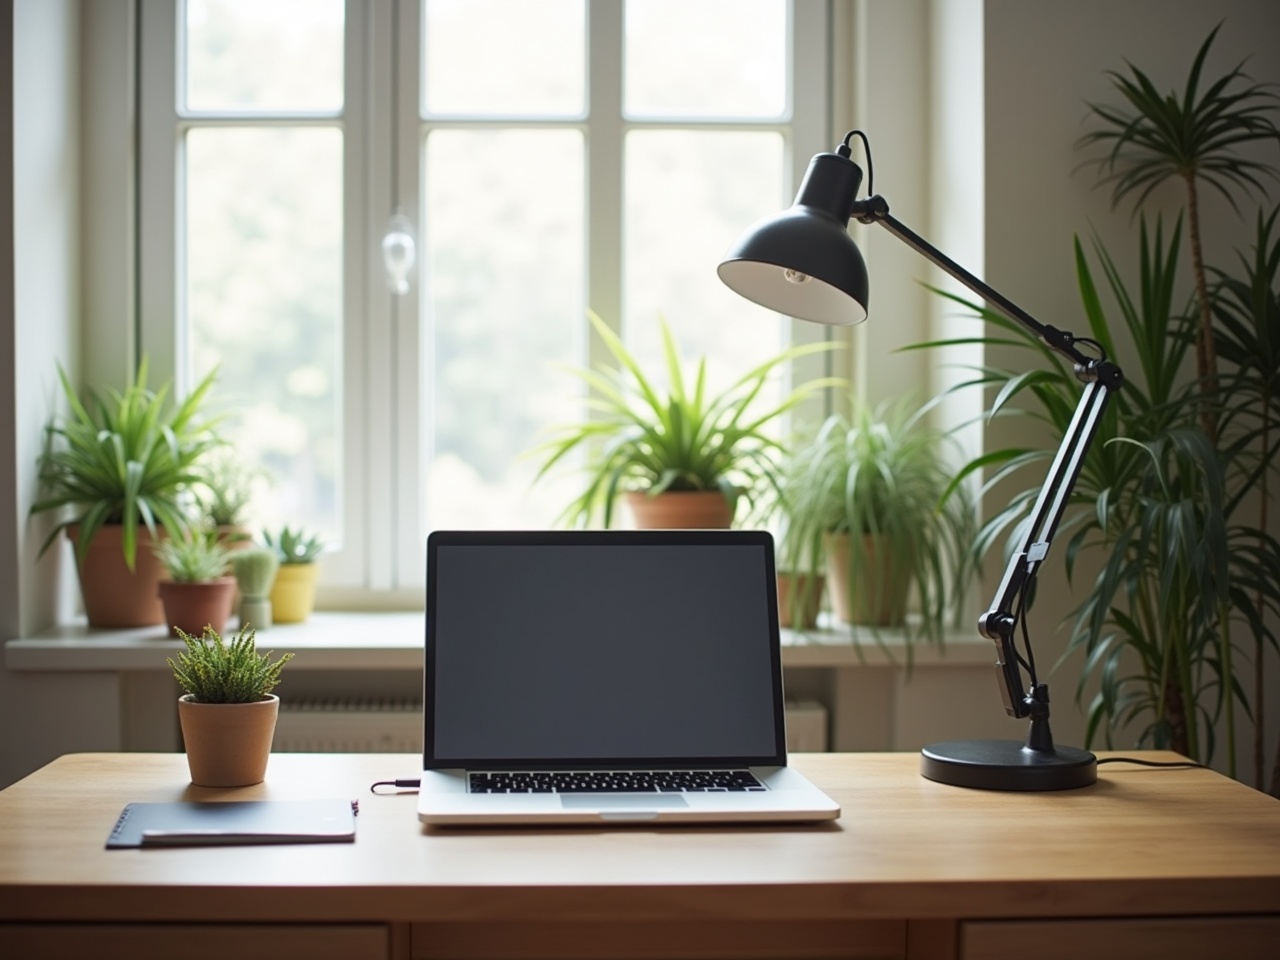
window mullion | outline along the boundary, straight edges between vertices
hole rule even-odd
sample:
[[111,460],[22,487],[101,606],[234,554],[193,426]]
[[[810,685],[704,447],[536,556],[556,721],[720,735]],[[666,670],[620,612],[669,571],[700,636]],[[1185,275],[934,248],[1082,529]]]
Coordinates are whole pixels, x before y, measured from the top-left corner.
[[[588,8],[588,55],[587,190],[587,301],[589,308],[615,328],[621,328],[622,290],[624,176],[623,159],[625,128],[622,113],[624,14],[623,3],[589,3]],[[592,334],[587,353],[588,363],[594,368],[607,359],[603,344]],[[590,329],[583,317],[583,331]]]
[[138,325],[139,355],[148,357],[153,384],[173,378],[182,391],[186,365],[181,360],[180,331],[185,323],[174,312],[183,308],[176,293],[181,288],[179,239],[180,195],[178,177],[181,166],[181,134],[176,106],[178,33],[176,4],[168,0],[142,0],[141,27],[145,41],[140,46],[140,115],[139,182],[146,187],[139,191],[138,270]]

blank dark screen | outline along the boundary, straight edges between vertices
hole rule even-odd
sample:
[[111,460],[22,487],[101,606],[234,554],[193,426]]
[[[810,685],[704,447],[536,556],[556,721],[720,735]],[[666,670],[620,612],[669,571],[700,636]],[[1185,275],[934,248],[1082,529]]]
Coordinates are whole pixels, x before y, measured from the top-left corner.
[[439,545],[428,664],[434,675],[433,745],[435,762],[496,760],[773,757],[779,752],[775,717],[774,630],[770,627],[768,546],[752,544]]

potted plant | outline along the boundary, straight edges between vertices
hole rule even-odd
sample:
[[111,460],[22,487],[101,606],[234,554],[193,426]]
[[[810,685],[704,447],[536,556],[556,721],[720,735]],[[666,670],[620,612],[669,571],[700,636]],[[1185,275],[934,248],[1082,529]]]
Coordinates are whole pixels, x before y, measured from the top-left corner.
[[[1230,271],[1207,264],[1199,242],[1202,198],[1218,194],[1233,206],[1276,168],[1239,156],[1241,145],[1280,142],[1272,116],[1280,107],[1276,91],[1250,83],[1240,67],[1200,84],[1216,30],[1200,45],[1183,91],[1161,94],[1141,70],[1109,74],[1124,105],[1091,107],[1097,126],[1082,142],[1107,147],[1096,161],[1115,203],[1136,196],[1137,283],[1126,281],[1120,266],[1101,242],[1075,243],[1075,266],[1090,337],[1112,357],[1125,357],[1126,382],[1106,411],[1057,533],[1068,579],[1079,561],[1093,553],[1100,568],[1071,616],[1069,649],[1084,656],[1077,697],[1088,713],[1088,741],[1100,735],[1109,746],[1120,730],[1126,743],[1173,750],[1202,763],[1211,761],[1215,742],[1225,745],[1227,773],[1238,775],[1235,723],[1241,717],[1254,728],[1254,786],[1266,789],[1264,666],[1277,650],[1273,624],[1280,607],[1280,541],[1267,511],[1280,457],[1280,211],[1257,210],[1251,248]],[[968,384],[995,392],[989,416],[1019,414],[1044,422],[1058,441],[1068,429],[1082,386],[1056,353],[985,307],[954,298],[998,331],[981,342],[1031,351],[1033,359],[1010,370],[988,362]],[[1030,509],[1049,454],[1011,448],[991,450],[963,470],[991,470],[987,484],[1033,476],[979,531],[979,550],[999,543]],[[1182,182],[1188,205],[1171,229],[1141,213],[1142,202],[1156,185],[1170,179]],[[1191,245],[1191,304],[1180,299],[1183,239]],[[1274,758],[1270,791],[1280,797],[1280,753]]]
[[[924,421],[926,410],[903,400],[873,407],[854,400],[850,415],[828,416],[809,442],[801,445],[786,464],[782,495],[787,523],[781,552],[797,568],[814,575],[824,567],[835,618],[845,622],[907,629],[908,633],[940,642],[945,625],[958,614],[964,587],[973,572],[969,557],[974,515],[963,488],[948,494],[952,472],[946,461],[946,437]],[[907,618],[912,600],[919,618]]]
[[192,530],[181,536],[166,537],[152,548],[169,576],[157,586],[171,636],[179,636],[181,632],[198,633],[207,626],[221,633],[232,610],[236,587],[236,579],[226,574],[229,554],[214,530]]
[[320,537],[285,525],[277,534],[263,533],[268,547],[275,551],[279,566],[270,595],[273,621],[277,623],[304,622],[314,608],[318,570],[317,562],[323,549],[323,543]]
[[268,546],[251,545],[232,554],[231,563],[239,593],[239,618],[241,627],[251,626],[259,630],[269,628],[273,621],[271,594],[279,566],[279,560],[275,551]]
[[259,783],[264,779],[279,707],[279,698],[271,692],[280,682],[281,669],[294,655],[287,652],[272,662],[270,653],[258,654],[254,629],[243,626],[230,642],[208,626],[199,637],[179,630],[186,649],[168,663],[184,692],[178,702],[180,724],[192,782],[203,787],[237,787]]
[[65,529],[75,548],[76,567],[90,627],[134,627],[162,623],[164,613],[156,591],[162,569],[149,546],[165,533],[181,537],[189,527],[185,504],[201,475],[198,466],[201,457],[219,442],[213,421],[200,418],[201,405],[215,378],[212,372],[179,403],[171,403],[167,385],[154,392],[147,386],[148,372],[145,358],[139,365],[135,379],[123,390],[90,390],[83,404],[63,369],[58,371],[68,408],[67,416],[53,418],[46,428],[46,443],[39,462],[40,497],[31,509],[32,515],[52,511],[62,514],[40,549],[41,556]]
[[234,452],[221,446],[205,458],[201,465],[201,479],[196,495],[205,520],[215,527],[224,543],[234,549],[250,545],[252,541],[252,534],[248,527],[248,510],[252,497],[253,473],[246,469]]
[[790,360],[839,346],[828,342],[792,347],[755,367],[718,395],[707,394],[705,358],[690,383],[675,340],[664,321],[661,327],[668,385],[665,391],[658,388],[620,338],[594,313],[588,318],[619,366],[602,371],[574,370],[593,389],[595,417],[563,427],[534,451],[545,459],[537,475],[540,479],[573,452],[588,455],[586,488],[564,511],[567,521],[586,526],[598,518],[606,528],[613,524],[618,496],[625,495],[637,527],[730,527],[740,498],[749,498],[777,482],[781,443],[767,432],[771,424],[817,390],[843,382],[833,378],[819,378],[799,386],[777,405],[757,404],[766,387]]

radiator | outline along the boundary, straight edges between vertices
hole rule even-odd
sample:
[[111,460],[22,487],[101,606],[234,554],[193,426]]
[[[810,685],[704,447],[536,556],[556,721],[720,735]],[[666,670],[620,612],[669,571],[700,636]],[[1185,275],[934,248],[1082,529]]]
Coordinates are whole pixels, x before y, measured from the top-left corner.
[[279,752],[348,753],[390,752],[417,753],[422,749],[423,716],[421,700],[384,697],[335,698],[305,698],[281,702],[272,749]]
[[[421,700],[370,697],[366,698],[305,698],[281,703],[272,749],[278,752],[343,753],[388,752],[418,753],[422,750],[423,717]],[[827,710],[820,704],[811,702],[787,703],[786,713],[788,750],[792,752],[823,751],[827,749]]]

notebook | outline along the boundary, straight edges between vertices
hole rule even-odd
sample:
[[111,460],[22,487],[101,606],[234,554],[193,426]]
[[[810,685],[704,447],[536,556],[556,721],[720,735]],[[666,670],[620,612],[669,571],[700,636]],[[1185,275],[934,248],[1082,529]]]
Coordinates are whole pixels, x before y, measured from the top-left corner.
[[839,806],[787,764],[773,539],[758,531],[613,531],[434,532],[428,536],[424,700],[424,764],[417,812],[422,822],[444,825],[567,823],[735,822],[824,820],[839,817]]
[[125,806],[107,840],[106,848],[154,847],[329,842],[354,842],[357,802],[341,799],[229,801],[221,802],[165,802],[131,803]]

